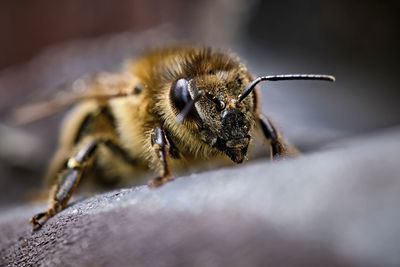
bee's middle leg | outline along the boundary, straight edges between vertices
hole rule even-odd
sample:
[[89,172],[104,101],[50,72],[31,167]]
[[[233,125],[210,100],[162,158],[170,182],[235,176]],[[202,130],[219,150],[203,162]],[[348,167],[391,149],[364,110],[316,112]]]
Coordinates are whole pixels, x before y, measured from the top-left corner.
[[38,228],[48,219],[53,216],[58,212],[65,208],[72,194],[80,182],[82,175],[86,168],[88,168],[100,144],[102,144],[115,151],[118,145],[108,138],[94,138],[85,142],[75,155],[69,158],[65,169],[61,172],[58,184],[53,187],[50,207],[45,211],[37,214],[30,219],[31,224],[36,228]]
[[158,187],[171,180],[172,173],[168,161],[170,146],[170,144],[163,129],[159,125],[153,129],[151,136],[151,144],[158,162],[161,167],[160,176],[151,180],[149,183],[149,186],[154,187]]

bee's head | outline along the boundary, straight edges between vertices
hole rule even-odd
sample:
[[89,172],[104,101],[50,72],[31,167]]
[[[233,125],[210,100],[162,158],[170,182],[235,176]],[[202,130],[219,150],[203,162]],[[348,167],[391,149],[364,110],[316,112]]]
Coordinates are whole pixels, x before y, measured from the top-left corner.
[[209,71],[202,75],[198,75],[192,78],[180,78],[172,84],[170,92],[170,98],[173,106],[177,114],[177,121],[182,122],[194,122],[198,127],[197,133],[202,141],[224,153],[234,162],[240,163],[245,159],[250,141],[251,137],[251,131],[254,125],[255,98],[249,97],[239,103],[238,97],[250,80],[246,72],[216,70],[218,71]]
[[293,74],[262,76],[253,79],[244,65],[239,62],[236,58],[223,53],[214,53],[208,48],[192,53],[184,60],[180,59],[179,69],[167,72],[173,74],[173,82],[170,88],[170,93],[169,97],[172,108],[175,112],[177,122],[182,123],[190,128],[202,141],[224,153],[237,163],[242,162],[246,156],[249,143],[256,119],[257,101],[255,90],[257,84],[262,81],[297,80],[318,80],[335,81],[334,77],[329,75],[311,74]]

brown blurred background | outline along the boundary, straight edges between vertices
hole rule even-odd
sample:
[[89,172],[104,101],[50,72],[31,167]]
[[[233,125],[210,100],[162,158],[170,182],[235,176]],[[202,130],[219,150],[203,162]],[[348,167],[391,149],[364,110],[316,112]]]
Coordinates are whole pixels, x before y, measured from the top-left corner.
[[0,69],[26,62],[50,46],[79,38],[91,38],[109,34],[127,31],[141,31],[162,24],[169,23],[194,38],[202,41],[223,42],[227,44],[253,42],[262,47],[266,45],[273,48],[303,50],[316,53],[339,55],[344,58],[363,59],[365,63],[378,60],[382,63],[395,63],[394,56],[399,44],[398,31],[398,13],[400,4],[396,1],[358,1],[348,1],[344,3],[333,3],[329,1],[276,1],[244,1],[240,0],[228,1],[215,1],[211,0],[201,1],[172,1],[150,0],[145,2],[136,0],[121,0],[117,2],[106,0],[75,0],[60,2],[45,0],[39,0],[34,2],[18,1],[1,1],[0,6],[0,48],[2,52],[0,59]]
[[0,38],[1,50],[3,55],[0,59],[0,68],[3,69],[9,66],[26,62],[49,46],[78,38],[91,38],[112,33],[135,30],[143,30],[158,24],[170,21],[174,23],[182,23],[188,20],[190,12],[182,12],[189,8],[188,1],[177,1],[170,3],[163,1],[140,1],[122,0],[117,2],[113,1],[92,1],[88,0],[80,1],[76,0],[61,2],[57,2],[45,0],[40,0],[35,2],[17,1],[3,1],[0,5],[1,30],[2,34]]
[[191,1],[131,0],[111,1],[107,0],[35,1],[0,1],[0,206],[25,201],[30,190],[39,188],[47,162],[56,146],[57,128],[63,114],[56,114],[42,121],[16,127],[9,122],[9,113],[12,108],[35,99],[37,95],[54,91],[59,85],[72,81],[86,73],[118,69],[125,58],[133,56],[150,46],[156,46],[180,41],[212,45],[236,51],[257,75],[299,72],[329,73],[338,77],[335,85],[303,82],[285,82],[263,86],[263,110],[274,118],[287,136],[305,152],[319,149],[333,140],[373,132],[400,123],[400,112],[398,82],[399,37],[398,30],[400,5],[398,1],[316,1],[273,0],[269,1],[221,0]]

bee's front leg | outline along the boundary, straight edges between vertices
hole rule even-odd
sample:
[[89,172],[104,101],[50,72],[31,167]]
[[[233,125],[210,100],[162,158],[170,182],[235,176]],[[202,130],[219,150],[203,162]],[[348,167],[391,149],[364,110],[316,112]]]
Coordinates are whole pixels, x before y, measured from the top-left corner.
[[[52,196],[50,207],[45,211],[37,214],[30,219],[30,223],[34,226],[34,230],[40,228],[49,218],[53,216],[58,212],[65,208],[70,197],[71,197],[72,193],[77,186],[79,182],[82,175],[82,170],[80,166],[74,167],[69,167],[61,174],[62,176],[61,182],[56,186],[54,186],[51,194]],[[70,158],[70,162],[72,158]]]
[[72,194],[78,185],[84,171],[90,164],[100,144],[102,144],[112,149],[118,146],[111,140],[107,138],[92,138],[84,142],[76,154],[68,159],[65,169],[61,170],[60,177],[58,184],[54,186],[51,195],[51,203],[49,208],[45,211],[34,216],[30,219],[30,223],[34,226],[34,229],[40,228],[44,222],[61,210],[65,208]]
[[158,187],[171,180],[171,175],[172,175],[170,167],[168,161],[170,146],[169,142],[163,129],[159,125],[153,129],[151,136],[151,144],[157,161],[160,168],[160,176],[151,180],[149,183],[149,186],[154,187]]
[[265,137],[269,140],[270,144],[270,158],[272,159],[286,154],[287,150],[282,140],[281,139],[279,132],[277,131],[275,127],[272,123],[268,118],[268,117],[261,113],[259,117],[259,121],[261,125],[261,127]]

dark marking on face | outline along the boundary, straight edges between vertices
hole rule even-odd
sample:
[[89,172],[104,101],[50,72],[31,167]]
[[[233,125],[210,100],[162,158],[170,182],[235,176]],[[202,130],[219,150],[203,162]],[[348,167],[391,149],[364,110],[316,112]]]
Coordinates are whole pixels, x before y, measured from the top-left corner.
[[250,137],[249,133],[250,129],[250,122],[246,120],[246,116],[241,112],[239,110],[230,108],[223,111],[221,117],[222,127],[218,133],[218,137],[215,143],[214,142],[214,147],[223,152],[235,163],[239,163],[243,162],[246,156],[251,137]]
[[210,93],[206,93],[206,97],[210,100],[215,104],[217,110],[220,111],[224,109],[225,109],[226,105],[226,103],[222,100],[221,100],[215,96],[211,95]]
[[226,140],[247,138],[250,127],[250,124],[246,117],[243,113],[236,109],[227,109],[222,112],[222,137]]
[[133,89],[133,94],[137,95],[141,93],[143,89],[143,85],[142,83],[138,83],[138,85],[137,83]]

